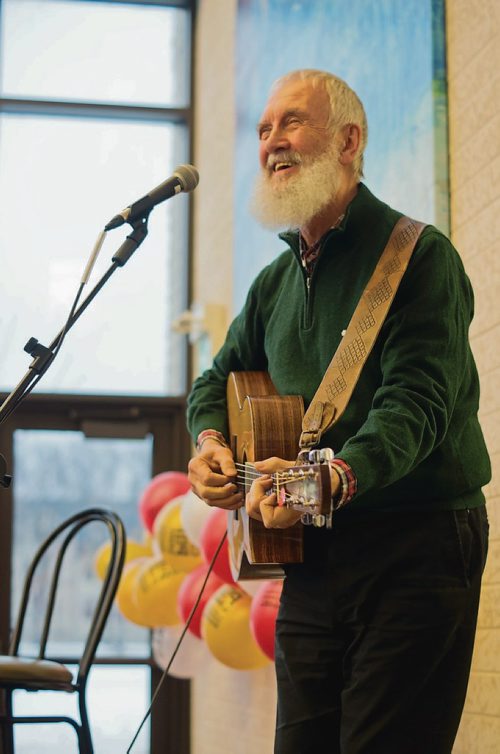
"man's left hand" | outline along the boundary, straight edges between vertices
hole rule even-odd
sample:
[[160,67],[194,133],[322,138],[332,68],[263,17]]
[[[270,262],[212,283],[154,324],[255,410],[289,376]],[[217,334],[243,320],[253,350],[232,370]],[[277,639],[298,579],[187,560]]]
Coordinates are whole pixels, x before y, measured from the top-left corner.
[[[245,502],[247,513],[253,518],[262,521],[266,528],[287,528],[293,526],[301,517],[302,513],[278,504],[276,493],[268,494],[273,484],[271,474],[288,469],[296,465],[296,461],[288,461],[275,457],[262,461],[254,463],[256,470],[264,475],[253,482]],[[340,492],[341,484],[339,474],[330,466],[331,487],[332,497],[335,498]]]
[[249,492],[246,497],[246,510],[251,517],[262,521],[266,528],[287,528],[294,525],[301,517],[301,513],[283,506],[278,505],[276,493],[268,494],[274,481],[270,475],[276,472],[285,470],[296,465],[296,461],[288,461],[275,457],[254,463],[256,470],[264,475],[253,482]]

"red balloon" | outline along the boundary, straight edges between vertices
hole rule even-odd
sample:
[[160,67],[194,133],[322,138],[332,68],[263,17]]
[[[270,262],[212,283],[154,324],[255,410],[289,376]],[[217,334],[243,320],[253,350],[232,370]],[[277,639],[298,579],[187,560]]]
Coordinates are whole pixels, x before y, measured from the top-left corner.
[[[211,562],[214,555],[227,528],[227,511],[216,507],[205,522],[201,531],[200,540],[200,548],[204,559],[207,564]],[[226,583],[231,584],[235,583],[231,573],[227,537],[214,563],[213,572]]]
[[250,613],[250,626],[253,637],[260,648],[271,660],[274,660],[274,647],[276,620],[279,607],[282,585],[282,580],[273,580],[262,585],[253,598]]
[[[202,564],[192,571],[182,582],[177,598],[177,607],[183,621],[186,622],[197,599],[206,576],[208,569],[208,565]],[[215,591],[225,583],[212,571],[209,576],[198,606],[194,613],[188,630],[201,639],[201,620],[203,611],[207,602]]]
[[150,532],[152,532],[154,520],[161,509],[168,503],[175,498],[185,494],[191,487],[187,476],[185,473],[174,471],[168,471],[156,475],[147,485],[143,491],[138,504],[140,517],[145,528]]

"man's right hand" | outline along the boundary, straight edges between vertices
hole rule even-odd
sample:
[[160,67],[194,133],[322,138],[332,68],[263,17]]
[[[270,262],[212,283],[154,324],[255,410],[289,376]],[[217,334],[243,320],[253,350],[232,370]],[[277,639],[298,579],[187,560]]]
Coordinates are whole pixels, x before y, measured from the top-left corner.
[[209,438],[203,442],[202,448],[198,455],[191,459],[188,465],[188,477],[194,492],[209,505],[223,508],[227,510],[236,510],[244,505],[244,496],[238,489],[236,482],[237,473],[232,453],[230,449]]

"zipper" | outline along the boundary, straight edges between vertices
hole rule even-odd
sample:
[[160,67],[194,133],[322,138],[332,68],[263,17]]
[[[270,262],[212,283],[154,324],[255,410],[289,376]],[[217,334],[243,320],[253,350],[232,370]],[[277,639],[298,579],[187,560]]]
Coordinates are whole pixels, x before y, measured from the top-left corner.
[[[309,329],[311,325],[311,295],[310,297],[312,275],[307,274],[305,270],[305,275],[306,288],[305,307],[305,319],[304,323],[305,329]],[[314,275],[314,269],[313,272]]]
[[[311,311],[311,288],[313,279],[317,273],[317,269],[321,262],[321,258],[324,253],[324,247],[330,238],[332,233],[339,233],[339,229],[336,224],[335,226],[331,228],[328,234],[324,236],[323,242],[313,267],[311,275],[308,275],[300,258],[300,251],[298,257],[304,271],[306,279],[306,290],[305,313],[305,324],[304,322],[305,329],[310,329],[312,320]],[[338,219],[337,224],[342,220],[343,216]]]
[[[305,302],[304,325],[304,329],[309,329],[311,325],[311,291],[312,279],[316,273],[317,267],[323,252],[324,243],[314,265],[311,276],[308,274],[302,259],[301,260],[300,252],[298,248],[293,249],[295,255],[298,261],[303,273],[305,281]],[[330,230],[337,230],[337,228],[333,228]]]
[[298,251],[297,250],[296,256],[300,266],[304,281],[305,287],[305,295],[304,318],[304,322],[303,326],[306,330],[309,325],[309,298],[311,283],[311,278],[307,272],[306,267],[303,262]]

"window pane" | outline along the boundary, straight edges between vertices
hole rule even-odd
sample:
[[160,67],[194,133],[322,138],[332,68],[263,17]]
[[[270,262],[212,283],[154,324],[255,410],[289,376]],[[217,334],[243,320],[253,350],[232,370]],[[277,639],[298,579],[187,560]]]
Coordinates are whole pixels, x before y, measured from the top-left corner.
[[189,94],[189,12],[183,9],[111,3],[93,3],[75,0],[2,0],[2,96],[120,103],[142,105],[187,106]]
[[[17,430],[14,435],[14,521],[12,602],[14,612],[19,604],[22,585],[30,562],[38,547],[57,526],[74,513],[86,508],[101,507],[115,510],[124,522],[128,538],[143,541],[143,532],[136,509],[140,493],[151,477],[152,457],[152,438],[138,439],[87,438],[79,431]],[[50,635],[49,651],[61,656],[74,656],[78,653],[93,610],[95,591],[99,583],[94,574],[95,554],[107,538],[103,524],[88,525],[68,552],[61,582],[61,600],[56,607],[53,628]],[[114,605],[99,650],[100,656],[150,657],[149,631],[126,621]],[[41,571],[34,592],[36,602],[28,612],[23,644],[24,651],[29,655],[39,635],[40,617],[46,604],[47,576]]]
[[[0,119],[0,297],[2,304],[0,315],[0,389],[9,390],[21,379],[31,360],[22,349],[31,335],[47,346],[63,326],[97,235],[112,216],[166,179],[187,156],[186,129],[178,125],[133,121],[5,114]],[[149,236],[123,269],[118,269],[66,338],[62,351],[40,383],[40,391],[160,395],[184,392],[184,337],[171,331],[171,322],[185,306],[187,195],[182,195],[155,207],[149,219]],[[108,235],[85,295],[109,266],[113,255],[131,230],[126,224]]]
[[[87,692],[87,703],[94,746],[96,754],[123,754],[129,745],[144,713],[149,703],[150,691],[150,668],[142,666],[94,666],[91,672]],[[52,754],[56,751],[68,753],[77,751],[76,735],[69,725],[15,725],[15,754]],[[75,697],[68,694],[19,692],[14,695],[14,713],[23,715],[60,713],[78,716]],[[133,747],[134,754],[149,754],[149,719]]]

